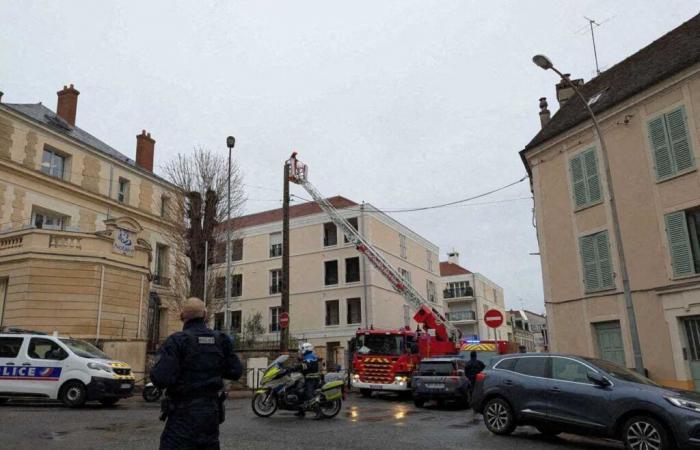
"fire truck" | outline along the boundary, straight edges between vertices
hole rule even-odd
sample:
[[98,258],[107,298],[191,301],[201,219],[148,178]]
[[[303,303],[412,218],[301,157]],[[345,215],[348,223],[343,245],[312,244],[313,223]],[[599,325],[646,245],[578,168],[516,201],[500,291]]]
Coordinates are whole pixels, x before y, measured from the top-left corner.
[[[319,206],[329,217],[346,237],[389,282],[392,286],[416,312],[413,318],[418,325],[415,331],[408,327],[397,329],[358,329],[354,342],[352,375],[351,384],[365,396],[369,396],[376,390],[402,392],[410,392],[410,376],[422,358],[441,355],[458,355],[463,348],[460,331],[453,325],[428,301],[367,241],[361,235],[308,180],[308,167],[298,160],[295,151],[287,162],[289,169],[289,180],[302,186]],[[501,340],[493,344],[496,353],[505,353],[506,347]]]

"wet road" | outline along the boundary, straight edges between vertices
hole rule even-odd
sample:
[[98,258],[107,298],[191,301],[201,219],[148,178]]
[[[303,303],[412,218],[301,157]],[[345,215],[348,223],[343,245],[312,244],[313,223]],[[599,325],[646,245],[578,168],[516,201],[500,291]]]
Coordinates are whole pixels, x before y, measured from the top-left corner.
[[[460,409],[429,407],[419,410],[409,401],[402,401],[392,397],[367,399],[352,395],[344,405],[343,410],[335,419],[320,421],[296,418],[289,412],[279,412],[269,419],[257,418],[251,411],[249,398],[230,399],[227,404],[227,420],[221,429],[222,449],[363,449],[500,449],[535,450],[566,449],[570,450],[621,449],[620,445],[607,441],[588,439],[566,435],[556,438],[546,438],[530,428],[519,429],[510,437],[497,437],[488,432],[482,423],[476,424],[468,423],[468,412]],[[9,403],[0,407],[0,448],[17,449],[126,449],[133,450],[157,448],[162,423],[157,420],[158,404],[145,404],[140,398],[132,398],[110,409],[95,405],[76,410],[40,403],[15,404]]]

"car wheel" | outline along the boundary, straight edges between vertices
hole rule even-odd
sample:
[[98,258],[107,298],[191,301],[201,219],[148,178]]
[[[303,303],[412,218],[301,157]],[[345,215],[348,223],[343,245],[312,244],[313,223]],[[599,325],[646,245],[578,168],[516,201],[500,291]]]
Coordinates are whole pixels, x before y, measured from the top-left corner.
[[495,398],[488,401],[485,405],[483,413],[486,426],[492,433],[499,435],[507,435],[513,432],[516,426],[513,411],[510,405],[502,399],[498,398]]
[[425,403],[425,400],[421,399],[414,399],[414,405],[419,408],[423,408]]
[[534,427],[542,434],[548,436],[556,436],[562,433],[562,431],[551,426],[547,425],[538,425]]
[[107,406],[112,406],[116,404],[119,400],[119,398],[104,398],[100,400],[99,400],[102,405]]
[[625,423],[622,432],[622,437],[625,444],[625,448],[631,450],[667,450],[671,448],[670,439],[664,427],[656,420],[650,417],[640,416],[632,418]]
[[82,382],[75,380],[64,383],[62,387],[59,396],[59,400],[67,406],[74,408],[83,406],[86,401],[87,395],[87,390],[85,386]]
[[361,393],[362,397],[369,398],[372,396],[372,390],[370,389],[360,389],[360,395]]

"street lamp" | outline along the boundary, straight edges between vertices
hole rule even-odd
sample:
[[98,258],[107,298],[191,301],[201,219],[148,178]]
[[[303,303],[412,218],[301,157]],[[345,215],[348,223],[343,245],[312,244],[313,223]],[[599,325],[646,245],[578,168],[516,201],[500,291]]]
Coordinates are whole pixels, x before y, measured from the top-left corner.
[[618,256],[628,319],[635,362],[635,369],[639,374],[644,374],[644,367],[639,338],[638,330],[627,269],[616,202],[614,194],[607,148],[597,119],[588,102],[574,83],[554,66],[550,59],[540,53],[532,58],[533,62],[539,67],[545,70],[551,69],[575,92],[586,108],[591,119],[600,144],[603,165],[605,173],[606,184],[608,192],[616,251]]
[[228,136],[226,140],[226,144],[229,150],[228,157],[227,195],[227,208],[226,259],[227,263],[226,267],[225,288],[225,304],[226,306],[224,318],[224,327],[226,334],[230,335],[231,331],[230,314],[231,282],[231,261],[232,257],[231,252],[232,251],[231,232],[232,225],[231,220],[231,165],[232,151],[235,144],[235,138],[232,136]]

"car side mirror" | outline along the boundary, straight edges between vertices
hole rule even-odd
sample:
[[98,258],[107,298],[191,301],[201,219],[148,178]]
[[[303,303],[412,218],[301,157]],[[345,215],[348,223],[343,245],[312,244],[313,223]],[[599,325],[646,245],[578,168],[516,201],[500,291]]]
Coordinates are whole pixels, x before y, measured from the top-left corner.
[[592,382],[598,386],[602,387],[606,387],[611,385],[610,381],[602,375],[600,373],[592,371],[588,371],[587,374],[587,378]]

